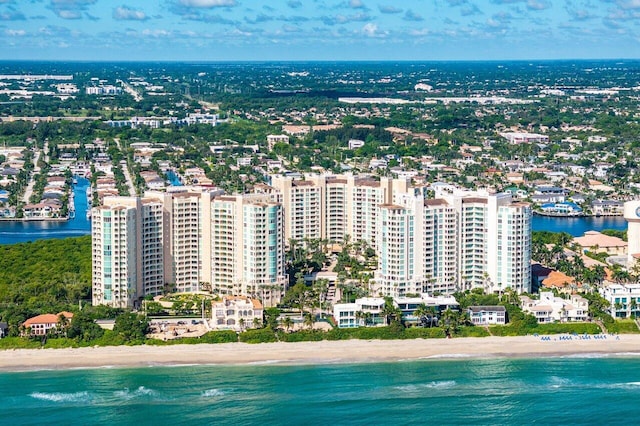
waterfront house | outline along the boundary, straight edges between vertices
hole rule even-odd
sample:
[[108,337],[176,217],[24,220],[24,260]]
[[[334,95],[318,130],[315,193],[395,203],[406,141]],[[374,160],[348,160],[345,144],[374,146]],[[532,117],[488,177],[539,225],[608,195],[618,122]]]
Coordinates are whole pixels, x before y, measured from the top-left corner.
[[[381,297],[367,297],[357,299],[352,303],[334,304],[334,318],[339,328],[349,328],[365,326],[378,326],[385,325],[385,321],[383,313],[385,303],[385,299]],[[417,297],[398,297],[393,299],[393,305],[401,311],[403,320],[408,323],[418,323],[421,319],[416,317],[414,313],[420,305],[424,305],[432,309],[437,318],[441,313],[448,309],[459,310],[459,303],[451,296],[431,296],[424,294]]]
[[354,303],[348,303],[334,304],[334,318],[339,328],[351,328],[365,326],[379,326],[384,325],[384,318],[382,313],[385,303],[384,297],[368,297],[356,299]]
[[58,217],[60,210],[60,206],[52,203],[39,203],[35,204],[28,204],[24,206],[23,211],[24,217],[33,219],[38,218],[49,218]]
[[472,323],[477,326],[496,325],[506,325],[506,310],[504,306],[470,306],[467,310]]
[[615,318],[639,317],[640,313],[640,283],[619,284],[617,283],[608,283],[599,289],[600,295],[609,302],[608,313]]
[[244,296],[224,296],[221,301],[212,301],[212,317],[209,323],[211,328],[221,330],[232,330],[241,331],[244,329],[255,327],[256,320],[262,320],[263,316],[263,305],[259,300]]
[[42,336],[46,335],[48,331],[57,327],[60,322],[62,316],[69,322],[73,317],[73,313],[64,311],[57,314],[43,314],[27,319],[22,325],[28,334],[34,336]]
[[411,323],[420,321],[414,314],[418,307],[423,304],[429,308],[432,308],[438,316],[443,312],[449,309],[454,310],[459,310],[459,304],[453,296],[430,296],[426,294],[423,294],[418,297],[398,297],[394,299],[394,303],[402,312],[402,316],[405,321]]
[[616,200],[594,200],[591,204],[591,208],[594,215],[598,216],[605,215],[603,216],[622,215],[624,212],[624,202]]
[[577,204],[570,202],[556,202],[554,203],[545,203],[540,206],[541,211],[545,214],[556,216],[579,216],[583,213],[581,208]]
[[570,296],[569,300],[558,297],[555,297],[552,292],[541,292],[538,300],[525,296],[520,296],[521,308],[526,312],[534,315],[539,323],[564,322],[586,321],[588,317],[588,300],[581,296],[575,294]]

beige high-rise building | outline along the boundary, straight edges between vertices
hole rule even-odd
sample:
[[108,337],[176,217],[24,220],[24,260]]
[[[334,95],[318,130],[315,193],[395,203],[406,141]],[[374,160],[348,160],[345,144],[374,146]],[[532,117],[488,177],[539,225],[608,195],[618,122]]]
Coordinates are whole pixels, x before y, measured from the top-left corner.
[[261,299],[265,305],[271,306],[279,301],[286,287],[288,280],[285,269],[283,219],[281,204],[272,200],[270,196],[255,194],[217,196],[212,202],[211,225],[211,282],[214,294],[227,295],[247,295]]
[[92,301],[94,305],[102,304],[118,307],[132,307],[136,301],[145,294],[160,294],[165,284],[163,239],[166,231],[161,200],[154,198],[122,197],[105,197],[103,206],[92,209]]
[[352,241],[364,240],[375,247],[377,230],[376,220],[379,205],[393,202],[395,194],[403,194],[410,190],[409,180],[383,178],[376,180],[370,177],[347,175],[330,176],[326,175],[309,175],[303,180],[277,175],[273,175],[271,188],[262,187],[261,192],[269,193],[283,204],[285,223],[285,237],[288,244],[290,238],[300,242],[309,239],[320,239],[335,243],[341,243],[347,234]]
[[268,196],[252,194],[227,196],[221,190],[180,187],[167,193],[151,192],[144,197],[106,197],[104,205],[93,209],[93,303],[121,307],[133,307],[144,296],[161,294],[166,291],[175,292],[212,291],[217,294],[259,297],[267,307],[279,302],[287,283],[284,255],[284,224],[281,205]]

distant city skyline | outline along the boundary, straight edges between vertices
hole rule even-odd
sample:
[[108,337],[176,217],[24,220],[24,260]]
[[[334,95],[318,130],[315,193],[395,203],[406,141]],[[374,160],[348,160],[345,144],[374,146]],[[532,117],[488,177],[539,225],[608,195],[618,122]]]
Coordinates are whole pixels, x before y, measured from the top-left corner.
[[124,2],[101,0],[0,0],[0,60],[158,60],[162,61],[333,60],[471,60],[640,58],[640,0],[407,0],[400,2],[388,0],[276,0],[269,2],[250,0],[163,0],[155,2],[136,0]]

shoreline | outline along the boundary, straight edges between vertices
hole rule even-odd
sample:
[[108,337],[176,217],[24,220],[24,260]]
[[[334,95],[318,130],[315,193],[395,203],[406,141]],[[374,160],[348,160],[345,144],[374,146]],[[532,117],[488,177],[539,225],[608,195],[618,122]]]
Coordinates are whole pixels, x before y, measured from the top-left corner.
[[0,351],[0,371],[6,372],[100,368],[130,368],[159,366],[220,365],[312,365],[432,360],[461,360],[501,358],[580,357],[640,357],[640,335],[605,336],[605,338],[584,340],[580,339],[564,340],[556,336],[550,336],[552,340],[542,340],[542,336],[497,337],[438,339],[390,340],[353,340],[286,343],[282,342],[257,344],[237,343],[179,345],[165,346],[119,346],[49,349],[9,349]]

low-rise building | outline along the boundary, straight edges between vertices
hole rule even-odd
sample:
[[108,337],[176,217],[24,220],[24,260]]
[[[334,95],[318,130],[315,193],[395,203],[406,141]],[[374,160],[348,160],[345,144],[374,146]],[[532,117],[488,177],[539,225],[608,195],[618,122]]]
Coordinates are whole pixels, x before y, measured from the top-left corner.
[[339,328],[351,328],[365,326],[377,326],[384,325],[384,318],[382,314],[385,302],[384,298],[378,297],[369,297],[365,298],[356,299],[354,303],[350,303],[334,304],[334,318]]
[[424,305],[428,308],[433,308],[437,316],[448,309],[459,310],[459,304],[453,296],[431,296],[424,294],[418,297],[399,297],[394,299],[394,305],[396,306],[402,311],[403,319],[408,322],[417,322],[420,320],[414,315],[419,306]]
[[506,310],[504,306],[470,306],[467,310],[472,323],[477,326],[496,325],[505,325],[507,321]]
[[615,318],[621,318],[636,317],[640,316],[640,283],[624,284],[611,283],[599,289],[601,296],[609,302],[609,314]]
[[597,253],[606,253],[612,255],[626,255],[627,253],[628,243],[620,238],[603,234],[597,231],[588,231],[581,237],[575,237],[572,242],[578,244],[583,252],[589,251]]
[[[339,328],[349,328],[367,326],[378,326],[385,325],[385,319],[383,313],[385,303],[385,299],[381,297],[368,297],[356,299],[353,303],[334,304],[334,318]],[[432,309],[436,318],[443,312],[448,309],[459,310],[459,303],[452,297],[438,296],[434,297],[424,294],[417,297],[398,297],[393,300],[393,305],[402,312],[403,321],[416,323],[420,320],[415,315],[416,310],[422,305]]]
[[70,321],[73,317],[73,313],[64,311],[57,314],[43,314],[27,319],[23,324],[23,326],[29,335],[38,336],[45,336],[49,330],[57,327],[60,321],[61,316]]
[[552,292],[541,292],[538,300],[525,296],[520,296],[521,306],[524,311],[535,316],[539,323],[565,322],[586,321],[588,317],[588,300],[581,296],[575,294],[570,296],[569,300],[558,297],[555,297]]
[[261,322],[263,318],[263,305],[259,300],[244,296],[224,296],[221,301],[212,301],[212,319],[209,321],[211,328],[220,330],[229,329],[239,331],[250,328],[255,328],[258,319]]

